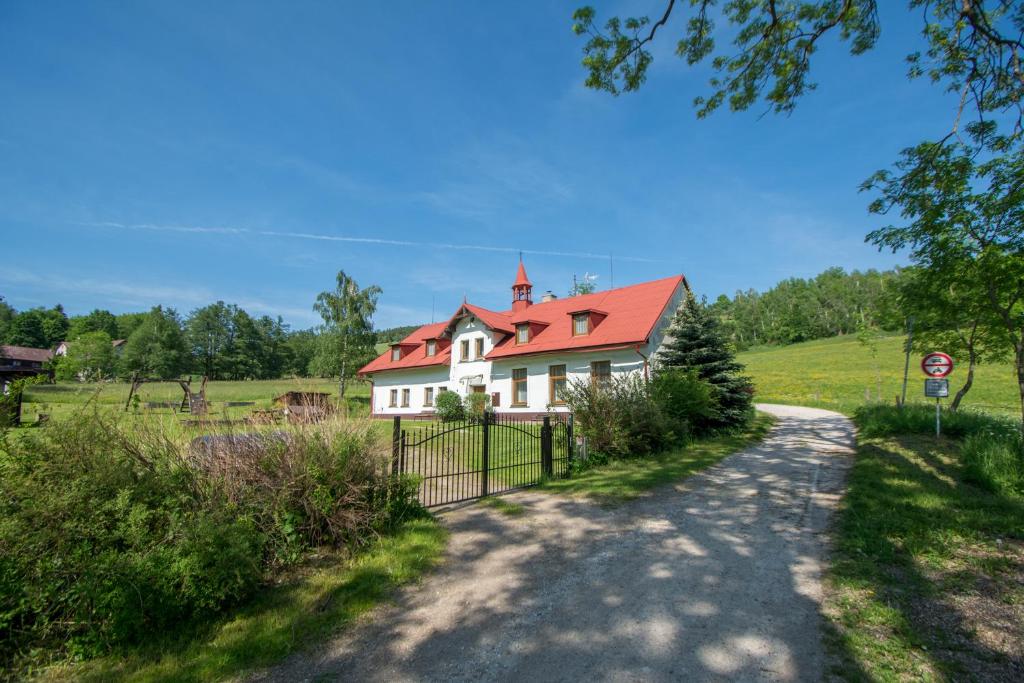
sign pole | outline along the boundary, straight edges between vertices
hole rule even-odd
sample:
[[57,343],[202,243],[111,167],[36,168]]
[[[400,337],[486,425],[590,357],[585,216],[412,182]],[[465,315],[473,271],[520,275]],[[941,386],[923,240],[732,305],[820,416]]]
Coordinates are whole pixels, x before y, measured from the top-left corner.
[[936,398],[936,437],[940,436],[941,428],[941,417],[940,398]]

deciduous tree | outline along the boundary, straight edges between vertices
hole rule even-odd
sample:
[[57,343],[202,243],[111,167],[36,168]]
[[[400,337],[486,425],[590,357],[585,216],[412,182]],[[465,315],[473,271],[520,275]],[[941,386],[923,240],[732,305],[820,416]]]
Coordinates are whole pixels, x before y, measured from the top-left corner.
[[321,315],[324,321],[317,352],[313,360],[313,369],[324,376],[335,375],[339,376],[339,397],[344,398],[347,381],[351,379],[362,365],[373,357],[374,335],[372,329],[372,317],[376,309],[376,303],[382,289],[374,284],[362,290],[356,281],[340,270],[336,279],[335,290],[320,292],[314,305],[314,310]]

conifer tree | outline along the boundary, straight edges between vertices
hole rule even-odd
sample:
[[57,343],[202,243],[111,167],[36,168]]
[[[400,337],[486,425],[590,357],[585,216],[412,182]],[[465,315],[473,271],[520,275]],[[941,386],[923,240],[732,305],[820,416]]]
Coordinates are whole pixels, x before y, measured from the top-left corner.
[[752,410],[753,387],[749,378],[741,374],[743,367],[736,359],[716,319],[708,309],[705,302],[698,302],[692,293],[688,291],[685,303],[676,313],[668,330],[665,343],[657,357],[658,366],[669,368],[694,369],[698,377],[714,387],[717,401],[717,413],[712,426],[720,428],[730,428],[744,424],[749,420]]

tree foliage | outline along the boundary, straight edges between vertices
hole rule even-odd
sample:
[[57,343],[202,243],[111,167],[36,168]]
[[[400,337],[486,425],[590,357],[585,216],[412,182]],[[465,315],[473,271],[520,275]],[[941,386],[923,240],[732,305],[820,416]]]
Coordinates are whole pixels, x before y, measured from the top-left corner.
[[752,407],[753,386],[749,378],[742,375],[743,367],[736,359],[716,319],[706,304],[697,300],[689,290],[685,302],[676,313],[666,334],[666,339],[655,360],[658,368],[690,370],[696,372],[696,377],[712,386],[716,403],[715,416],[709,425],[715,428],[732,428],[746,423],[750,418]]
[[101,381],[113,377],[116,371],[117,361],[110,335],[104,331],[94,331],[80,334],[70,341],[66,355],[60,358],[56,365],[55,375],[59,380]]
[[880,194],[871,204],[871,211],[882,215],[897,210],[904,222],[882,226],[868,235],[869,241],[883,249],[909,250],[911,258],[920,268],[918,277],[927,287],[940,288],[951,280],[957,284],[956,297],[968,307],[965,312],[982,326],[986,343],[1000,343],[1014,355],[1024,422],[1024,227],[1024,153],[1020,150],[1007,150],[1002,154],[986,155],[984,148],[960,143],[950,144],[926,143],[904,151],[893,172],[880,171],[865,184],[865,189]]
[[[664,11],[651,17],[610,17],[601,28],[593,7],[581,7],[573,14],[573,32],[586,38],[583,63],[587,71],[586,86],[616,94],[638,90],[645,81],[653,56],[648,48],[657,35],[680,12],[681,37],[676,42],[676,54],[692,67],[710,59],[712,70],[708,93],[694,98],[698,116],[703,117],[727,103],[732,111],[746,110],[762,99],[773,112],[791,112],[801,97],[817,86],[810,78],[811,62],[823,39],[832,34],[847,45],[854,56],[874,48],[881,31],[878,0],[688,0],[667,0]],[[956,118],[966,109],[976,112],[979,121],[994,112],[1011,112],[1020,130],[1024,84],[1020,61],[1024,48],[1024,7],[1010,0],[906,0],[908,11],[921,15],[927,47],[924,52],[910,51],[907,56],[910,78],[926,77],[961,96]],[[731,39],[731,47],[722,47],[723,37]]]
[[375,338],[372,327],[372,317],[376,309],[376,302],[382,290],[374,284],[362,290],[355,281],[343,271],[338,271],[335,290],[320,292],[314,305],[314,310],[322,316],[324,323],[317,351],[312,362],[313,369],[322,375],[339,377],[339,396],[344,397],[347,383],[363,365],[373,357]]
[[121,361],[122,372],[126,375],[137,373],[142,376],[153,378],[168,379],[177,377],[187,371],[190,358],[180,319],[174,309],[155,306],[142,323],[135,330],[127,340]]
[[864,328],[894,330],[902,328],[903,316],[898,309],[895,286],[900,278],[900,272],[871,270],[846,272],[840,268],[830,268],[812,279],[788,278],[763,293],[752,290],[738,292],[731,298],[721,295],[709,308],[719,323],[722,331],[737,349],[743,349],[762,344],[786,344],[853,333]]

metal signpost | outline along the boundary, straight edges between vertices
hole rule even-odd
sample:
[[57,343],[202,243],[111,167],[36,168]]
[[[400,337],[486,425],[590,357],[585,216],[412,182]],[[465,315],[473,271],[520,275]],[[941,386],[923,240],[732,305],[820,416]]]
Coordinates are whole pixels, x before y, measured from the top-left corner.
[[941,399],[949,396],[949,381],[947,377],[953,370],[954,366],[952,358],[947,354],[939,352],[934,352],[926,355],[921,362],[921,367],[927,378],[925,382],[925,397],[936,398],[936,437],[941,434]]

